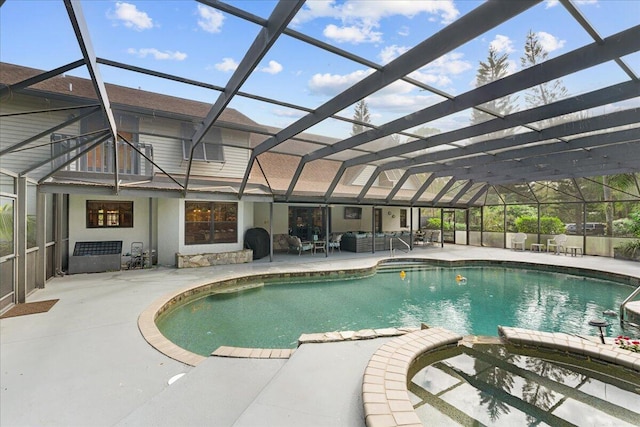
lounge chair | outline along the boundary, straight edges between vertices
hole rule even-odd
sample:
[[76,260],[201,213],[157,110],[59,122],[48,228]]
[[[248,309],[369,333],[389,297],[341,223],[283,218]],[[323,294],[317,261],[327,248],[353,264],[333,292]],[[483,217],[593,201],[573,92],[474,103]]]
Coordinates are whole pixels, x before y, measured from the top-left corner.
[[299,256],[304,251],[309,251],[313,249],[314,245],[312,242],[306,242],[308,241],[303,242],[299,237],[295,236],[287,236],[288,247],[288,251],[293,250],[298,251]]
[[568,238],[566,234],[561,234],[554,236],[554,238],[547,240],[547,252],[549,252],[552,246],[554,249],[554,253],[558,254],[562,251],[566,251],[566,244]]
[[511,242],[511,249],[513,250],[517,250],[519,246],[523,252],[525,249],[525,244],[527,237],[528,236],[524,233],[517,233],[512,237]]

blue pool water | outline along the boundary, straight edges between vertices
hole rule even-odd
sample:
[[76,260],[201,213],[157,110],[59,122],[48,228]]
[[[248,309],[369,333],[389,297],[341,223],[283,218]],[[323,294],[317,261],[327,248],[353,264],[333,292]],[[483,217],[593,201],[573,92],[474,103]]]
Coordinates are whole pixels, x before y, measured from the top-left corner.
[[[308,333],[394,327],[419,327],[421,323],[443,327],[460,334],[497,336],[497,325],[520,327],[545,331],[587,335],[596,335],[596,329],[588,325],[589,320],[604,319],[603,310],[618,310],[621,303],[633,291],[632,287],[613,282],[545,271],[485,266],[456,268],[433,267],[405,268],[405,278],[396,270],[380,271],[372,277],[331,281],[279,282],[238,292],[207,295],[180,306],[162,315],[157,321],[160,331],[169,339],[181,347],[198,354],[207,355],[221,345],[266,348],[294,348],[301,333]],[[609,317],[611,325],[606,332],[609,337],[621,334],[617,317]],[[458,274],[467,278],[466,282],[455,281]]]

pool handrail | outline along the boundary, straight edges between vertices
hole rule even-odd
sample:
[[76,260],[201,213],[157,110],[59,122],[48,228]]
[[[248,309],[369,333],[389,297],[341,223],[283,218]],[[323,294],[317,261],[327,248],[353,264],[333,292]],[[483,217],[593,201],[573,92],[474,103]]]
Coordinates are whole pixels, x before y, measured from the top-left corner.
[[624,309],[627,303],[629,302],[638,295],[640,294],[640,285],[621,303],[620,308],[620,326],[623,326],[624,321],[625,323],[624,316]]
[[393,257],[394,255],[393,240],[395,239],[403,243],[407,248],[407,252],[411,251],[411,247],[408,243],[401,239],[397,237],[391,237],[390,240],[390,256]]

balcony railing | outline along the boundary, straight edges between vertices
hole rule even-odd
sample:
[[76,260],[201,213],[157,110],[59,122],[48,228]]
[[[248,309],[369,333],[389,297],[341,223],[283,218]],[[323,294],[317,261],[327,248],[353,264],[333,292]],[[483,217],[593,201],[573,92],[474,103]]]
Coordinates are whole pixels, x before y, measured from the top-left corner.
[[[117,142],[119,174],[145,177],[153,177],[153,145],[143,143],[131,143],[136,149],[124,142]],[[85,153],[65,166],[62,171],[109,174],[114,172],[113,141],[109,140]],[[85,147],[80,147],[84,138],[71,135],[57,134],[51,134],[52,143],[53,167],[57,168],[77,155]]]

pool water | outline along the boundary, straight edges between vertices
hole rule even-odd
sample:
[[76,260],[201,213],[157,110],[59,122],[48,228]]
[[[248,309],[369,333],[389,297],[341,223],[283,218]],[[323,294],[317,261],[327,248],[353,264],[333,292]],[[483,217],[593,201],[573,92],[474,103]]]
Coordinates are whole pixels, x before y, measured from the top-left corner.
[[[169,340],[194,353],[208,355],[221,345],[262,348],[294,348],[300,335],[308,333],[394,327],[419,327],[421,323],[444,327],[459,334],[496,336],[498,325],[583,335],[597,335],[597,329],[587,324],[591,319],[604,319],[603,310],[618,310],[620,304],[634,290],[630,286],[608,281],[543,271],[489,266],[457,268],[433,267],[408,267],[402,270],[382,270],[371,277],[330,281],[279,282],[232,293],[210,294],[175,308],[159,317],[156,325]],[[617,336],[621,334],[617,317],[609,317],[610,326],[605,331],[607,336]],[[466,281],[456,281],[457,274],[465,277]]]

